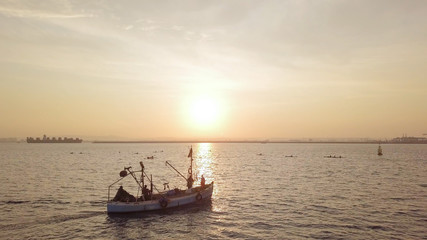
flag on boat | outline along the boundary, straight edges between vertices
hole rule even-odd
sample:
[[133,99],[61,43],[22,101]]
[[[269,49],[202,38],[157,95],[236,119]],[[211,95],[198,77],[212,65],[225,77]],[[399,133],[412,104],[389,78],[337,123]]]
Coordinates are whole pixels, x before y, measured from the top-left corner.
[[192,148],[191,146],[188,156],[188,158],[192,157]]

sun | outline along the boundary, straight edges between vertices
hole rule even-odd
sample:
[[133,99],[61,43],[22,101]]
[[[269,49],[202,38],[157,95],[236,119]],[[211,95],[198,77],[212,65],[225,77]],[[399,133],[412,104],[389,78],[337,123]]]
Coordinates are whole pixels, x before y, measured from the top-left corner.
[[220,117],[220,104],[218,100],[212,97],[206,96],[201,96],[193,99],[190,103],[190,116],[193,124],[195,124],[199,127],[211,127],[215,125],[218,121]]

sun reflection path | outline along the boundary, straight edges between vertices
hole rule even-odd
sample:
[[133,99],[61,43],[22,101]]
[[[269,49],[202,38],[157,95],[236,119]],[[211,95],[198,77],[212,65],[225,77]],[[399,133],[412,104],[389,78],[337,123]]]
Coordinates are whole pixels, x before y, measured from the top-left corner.
[[213,169],[212,162],[213,164],[212,149],[212,144],[210,143],[199,143],[198,145],[196,157],[196,160],[197,178],[199,182],[201,177],[203,174],[205,178],[207,183],[208,183],[214,180],[213,177]]
[[[216,182],[215,173],[219,169],[216,169],[217,165],[216,159],[212,143],[199,143],[197,147],[196,161],[195,162],[198,170],[197,175],[197,180],[200,184],[201,176],[204,175],[207,184],[213,181]],[[212,198],[214,202],[218,201],[220,197],[223,193],[219,185],[215,184],[213,192]],[[227,206],[223,204],[212,204],[212,210],[219,213],[227,211]],[[218,221],[222,221],[220,218]]]
[[[197,170],[196,173],[196,182],[200,183],[201,178],[202,174],[205,178],[207,184],[213,181],[216,183],[218,181],[215,177],[215,173],[219,169],[216,169],[217,165],[217,161],[212,143],[199,143],[195,152],[195,166]],[[223,194],[219,185],[215,184],[213,192],[212,198],[214,202],[220,198],[221,194]],[[224,205],[213,204],[211,209],[215,212],[224,212],[227,207]]]

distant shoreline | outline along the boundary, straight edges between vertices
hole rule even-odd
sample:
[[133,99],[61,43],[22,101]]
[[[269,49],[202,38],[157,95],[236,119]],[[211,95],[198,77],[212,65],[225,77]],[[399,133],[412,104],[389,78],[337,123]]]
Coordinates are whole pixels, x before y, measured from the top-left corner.
[[261,141],[232,141],[234,140],[226,141],[213,141],[205,140],[207,141],[200,140],[196,140],[174,141],[168,141],[163,141],[95,141],[91,142],[97,144],[101,143],[118,144],[126,144],[139,143],[143,144],[150,143],[250,143],[261,144],[280,143],[287,144],[285,143],[296,144],[308,144],[306,143],[315,144],[371,144],[427,144],[427,142],[395,142],[373,141],[267,141],[269,142]]

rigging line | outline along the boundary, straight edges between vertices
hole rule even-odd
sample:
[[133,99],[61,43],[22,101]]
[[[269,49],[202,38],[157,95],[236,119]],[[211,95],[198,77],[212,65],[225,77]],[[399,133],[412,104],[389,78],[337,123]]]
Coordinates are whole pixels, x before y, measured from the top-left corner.
[[187,178],[182,174],[174,167],[167,161],[164,163],[168,165],[171,167],[182,177],[187,181]]
[[169,170],[178,176],[182,176],[180,175],[175,171],[172,170],[174,169],[168,168]]
[[143,171],[144,176],[147,177],[147,178],[153,186],[158,193],[162,196],[164,197],[164,196],[157,188],[154,184],[153,182],[152,184],[152,182],[146,173]]

